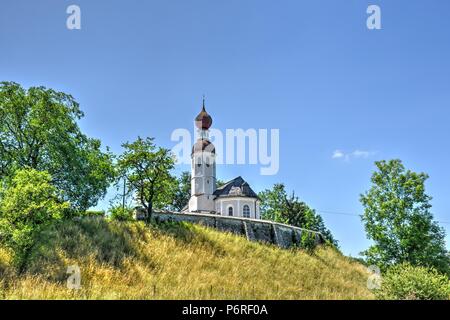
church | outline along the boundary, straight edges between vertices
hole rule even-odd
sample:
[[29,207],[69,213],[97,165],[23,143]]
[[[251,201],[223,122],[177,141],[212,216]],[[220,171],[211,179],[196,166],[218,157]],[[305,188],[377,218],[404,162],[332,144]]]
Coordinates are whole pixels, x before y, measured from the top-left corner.
[[260,219],[259,199],[257,195],[243,178],[239,176],[232,180],[217,188],[216,173],[216,151],[214,145],[209,139],[209,130],[212,124],[212,117],[206,112],[204,99],[202,109],[195,119],[195,125],[199,134],[199,138],[192,147],[191,160],[191,196],[188,204],[183,211],[186,213],[204,213],[245,218]]

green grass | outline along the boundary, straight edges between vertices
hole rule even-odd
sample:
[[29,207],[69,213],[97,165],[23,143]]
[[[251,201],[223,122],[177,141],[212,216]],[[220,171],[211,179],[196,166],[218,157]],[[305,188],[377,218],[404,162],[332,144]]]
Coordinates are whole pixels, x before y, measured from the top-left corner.
[[[0,297],[4,299],[373,299],[373,295],[366,287],[368,273],[362,265],[342,255],[334,249],[323,247],[310,254],[301,250],[283,250],[273,246],[250,242],[241,237],[196,225],[184,224],[168,224],[156,226],[147,226],[141,222],[116,222],[92,218],[79,221],[63,221],[42,233],[33,248],[24,273],[19,275],[10,265],[10,257],[6,250],[0,248]],[[78,265],[81,270],[81,290],[67,289],[67,266]]]

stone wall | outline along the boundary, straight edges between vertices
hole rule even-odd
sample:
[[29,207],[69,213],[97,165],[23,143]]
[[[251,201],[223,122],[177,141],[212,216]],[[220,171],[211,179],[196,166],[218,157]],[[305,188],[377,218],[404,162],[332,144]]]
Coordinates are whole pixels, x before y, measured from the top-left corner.
[[[249,241],[258,241],[273,244],[283,248],[288,248],[296,246],[301,247],[301,238],[303,233],[307,233],[314,238],[316,244],[324,243],[324,239],[321,233],[288,225],[262,220],[224,216],[209,214],[185,213],[161,212],[154,212],[153,219],[158,222],[172,221],[177,222],[186,222],[200,224],[208,227],[215,228],[221,231],[228,232],[246,237]],[[137,218],[142,220],[143,216],[138,214]]]

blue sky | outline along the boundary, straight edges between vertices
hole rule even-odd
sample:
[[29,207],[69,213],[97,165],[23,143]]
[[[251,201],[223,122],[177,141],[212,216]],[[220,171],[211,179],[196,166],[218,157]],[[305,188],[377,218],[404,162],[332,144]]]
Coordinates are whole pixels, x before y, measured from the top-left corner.
[[[228,165],[218,167],[218,177],[227,180],[241,174],[258,192],[280,181],[316,210],[358,214],[362,212],[358,196],[369,188],[373,162],[382,159],[400,158],[409,169],[428,172],[427,192],[433,196],[433,211],[437,220],[450,222],[449,110],[450,92],[450,4],[447,0],[392,1],[336,0],[281,1],[251,0],[186,0],[132,1],[42,0],[37,1],[9,0],[0,4],[0,80],[16,81],[26,87],[42,85],[70,93],[77,99],[86,115],[80,124],[88,135],[99,138],[115,152],[120,152],[120,144],[139,136],[154,136],[159,146],[174,147],[169,137],[175,128],[191,128],[193,118],[200,110],[202,94],[207,95],[207,109],[214,118],[214,128],[275,128],[280,130],[280,170],[276,176],[260,176],[258,165]],[[359,217],[322,212],[325,222],[339,240],[344,253],[355,255],[369,246]],[[366,9],[369,4],[379,4],[382,14],[382,30],[367,30],[366,25]],[[71,4],[80,5],[82,15],[82,30],[66,29],[66,8]],[[340,150],[349,157],[333,158],[335,150]],[[441,225],[450,233],[450,224]],[[106,199],[99,206],[108,206]]]

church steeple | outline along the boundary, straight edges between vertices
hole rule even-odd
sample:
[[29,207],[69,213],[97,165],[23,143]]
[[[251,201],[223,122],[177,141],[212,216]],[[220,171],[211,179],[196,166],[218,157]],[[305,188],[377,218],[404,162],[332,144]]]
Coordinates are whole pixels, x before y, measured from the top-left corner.
[[192,164],[191,169],[191,197],[189,203],[189,212],[213,212],[216,210],[214,200],[214,196],[213,194],[216,189],[216,175],[215,152],[215,147],[209,140],[208,135],[209,129],[212,124],[212,117],[207,113],[205,105],[205,98],[203,97],[201,112],[197,116],[195,119],[195,124],[200,134],[198,139],[193,146],[191,157]]

